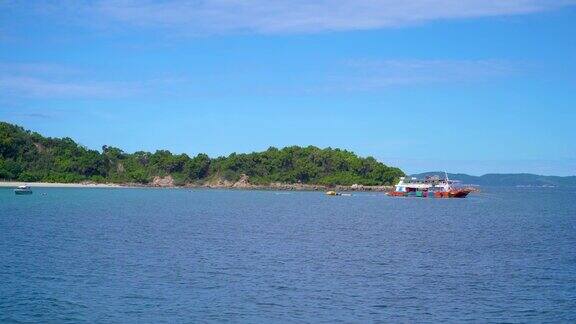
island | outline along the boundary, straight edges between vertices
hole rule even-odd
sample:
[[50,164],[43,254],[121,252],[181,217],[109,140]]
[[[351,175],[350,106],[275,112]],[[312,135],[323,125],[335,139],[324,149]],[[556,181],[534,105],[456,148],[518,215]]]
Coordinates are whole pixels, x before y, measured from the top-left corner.
[[349,151],[343,149],[293,146],[280,148],[271,147],[262,152],[236,153],[214,158],[202,153],[192,157],[186,154],[174,154],[167,150],[158,150],[154,153],[141,151],[128,153],[116,147],[104,145],[100,150],[89,149],[77,143],[71,138],[50,138],[6,122],[0,122],[0,181],[37,182],[71,184],[82,184],[96,186],[204,187],[213,188],[300,190],[322,190],[335,187],[339,190],[367,190],[386,191],[405,173],[398,168],[388,166],[371,157],[360,157]]

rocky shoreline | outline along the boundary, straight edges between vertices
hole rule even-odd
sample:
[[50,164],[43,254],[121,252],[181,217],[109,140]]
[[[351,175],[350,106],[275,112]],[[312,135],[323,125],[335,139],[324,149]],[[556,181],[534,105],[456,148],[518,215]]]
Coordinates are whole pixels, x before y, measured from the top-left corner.
[[161,177],[155,177],[149,184],[131,183],[96,183],[87,181],[79,183],[58,183],[36,182],[0,181],[0,187],[10,188],[14,188],[21,185],[29,185],[33,187],[79,188],[188,188],[211,189],[253,190],[292,191],[327,191],[331,190],[335,191],[348,192],[352,191],[361,192],[385,192],[391,190],[392,186],[367,186],[355,184],[350,186],[341,186],[343,185],[332,186],[308,184],[296,183],[292,184],[288,183],[272,183],[264,185],[254,184],[250,183],[248,176],[243,175],[239,180],[234,182],[221,179],[213,179],[207,182],[195,183],[188,183],[181,185],[177,185],[171,176]]
[[392,186],[365,186],[361,185],[343,186],[342,185],[332,186],[303,184],[272,183],[267,185],[255,185],[253,184],[240,186],[228,185],[211,185],[207,184],[199,185],[191,185],[167,187],[165,188],[195,188],[218,189],[255,190],[267,190],[290,191],[327,191],[331,190],[349,192],[347,191],[366,192],[386,192],[391,190]]
[[225,180],[221,178],[202,183],[190,183],[180,186],[176,186],[171,176],[163,177],[155,177],[149,185],[144,185],[147,187],[159,187],[170,188],[174,187],[195,188],[222,189],[256,190],[269,190],[292,191],[325,191],[329,190],[342,191],[362,191],[385,192],[391,190],[393,186],[368,186],[356,184],[349,186],[344,186],[340,185],[332,186],[296,183],[292,184],[288,183],[281,183],[277,182],[264,185],[250,183],[248,176],[242,175],[238,181],[234,182]]

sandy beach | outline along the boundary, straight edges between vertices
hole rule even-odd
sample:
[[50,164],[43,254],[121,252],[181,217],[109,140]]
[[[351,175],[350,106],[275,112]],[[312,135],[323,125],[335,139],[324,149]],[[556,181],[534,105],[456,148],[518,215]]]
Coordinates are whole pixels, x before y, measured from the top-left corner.
[[116,184],[105,184],[83,183],[58,183],[38,182],[34,182],[28,183],[26,182],[0,181],[0,188],[15,188],[22,185],[27,185],[31,187],[41,187],[48,188],[46,187],[63,188],[125,188],[129,186],[124,186]]
[[324,191],[328,190],[345,191],[364,191],[383,192],[388,191],[393,187],[387,186],[364,186],[360,185],[346,186],[336,185],[338,186],[330,186],[307,184],[296,184],[274,183],[266,185],[256,185],[245,182],[241,183],[223,182],[225,183],[188,184],[184,186],[162,185],[122,184],[71,183],[26,182],[6,181],[0,181],[0,188],[15,188],[22,185],[27,185],[33,188],[125,188],[189,188],[212,189],[252,190],[265,190],[288,191]]

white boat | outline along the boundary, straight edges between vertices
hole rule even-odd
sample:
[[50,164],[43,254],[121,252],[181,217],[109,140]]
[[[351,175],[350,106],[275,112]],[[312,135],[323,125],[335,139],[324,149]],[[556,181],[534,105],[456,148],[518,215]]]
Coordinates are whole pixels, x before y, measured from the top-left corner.
[[33,193],[30,186],[24,185],[20,186],[18,186],[14,191],[16,195],[24,195],[31,194]]
[[412,178],[401,177],[399,182],[393,191],[386,193],[390,196],[397,197],[411,197],[409,196],[428,198],[465,198],[469,193],[473,191],[471,188],[456,188],[452,186],[454,182],[448,179],[448,175],[446,174],[445,180],[437,176],[430,176],[423,180]]

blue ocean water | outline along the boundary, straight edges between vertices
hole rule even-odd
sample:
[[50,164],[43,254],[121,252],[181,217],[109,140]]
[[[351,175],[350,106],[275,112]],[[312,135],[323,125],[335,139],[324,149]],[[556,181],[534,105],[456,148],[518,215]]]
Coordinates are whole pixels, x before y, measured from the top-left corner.
[[363,193],[348,197],[331,197],[312,192],[233,191],[169,189],[76,189],[36,188],[32,196],[17,196],[10,190],[0,189],[0,322],[119,322],[205,322],[220,321],[243,322],[436,322],[440,321],[507,322],[576,322],[576,189],[488,188],[465,199],[390,198],[378,193]]

